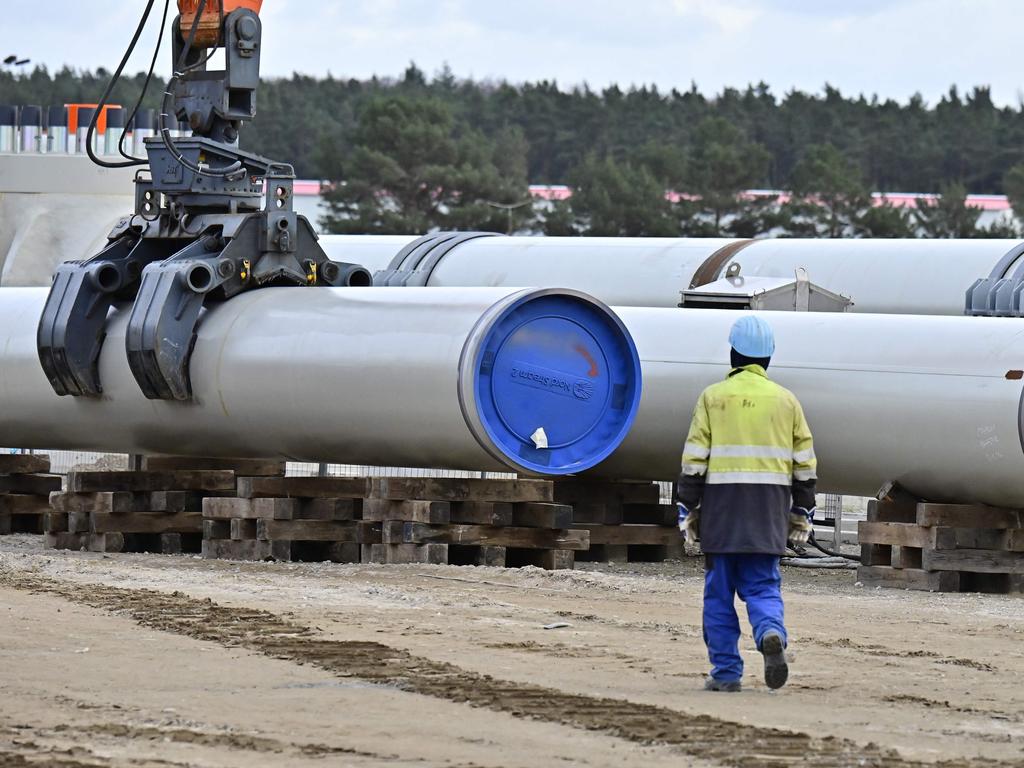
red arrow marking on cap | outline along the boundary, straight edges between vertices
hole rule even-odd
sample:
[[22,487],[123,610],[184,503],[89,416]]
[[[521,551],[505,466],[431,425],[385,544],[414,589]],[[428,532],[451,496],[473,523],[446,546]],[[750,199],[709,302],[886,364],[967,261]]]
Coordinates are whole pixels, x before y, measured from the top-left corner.
[[598,365],[586,347],[580,343],[574,345],[573,349],[581,354],[586,359],[590,366],[590,368],[587,373],[587,376],[593,378],[599,375]]

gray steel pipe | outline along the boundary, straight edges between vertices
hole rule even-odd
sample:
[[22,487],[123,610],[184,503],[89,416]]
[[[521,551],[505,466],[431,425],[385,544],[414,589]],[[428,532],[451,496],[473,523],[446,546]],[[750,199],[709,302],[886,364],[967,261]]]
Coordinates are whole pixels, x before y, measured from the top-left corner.
[[[630,333],[619,335],[602,306],[565,292],[498,289],[343,289],[275,288],[244,294],[208,312],[202,320],[191,366],[197,403],[150,401],[142,397],[128,369],[123,348],[126,312],[114,312],[99,366],[105,389],[103,399],[57,398],[48,386],[36,356],[35,330],[46,292],[40,289],[0,289],[0,445],[224,456],[268,456],[344,463],[567,472],[593,464],[596,476],[672,480],[691,411],[701,389],[728,374],[728,330],[736,314],[713,310],[615,309]],[[1021,415],[1024,368],[1024,325],[1019,320],[772,312],[765,315],[775,329],[778,348],[769,373],[799,396],[815,435],[822,491],[869,495],[889,480],[931,500],[1024,506],[1024,456]],[[628,337],[636,341],[644,393],[629,434],[613,452],[628,424],[623,401],[635,402],[636,392],[615,399],[613,383],[633,371]],[[538,444],[536,427],[544,427],[551,446],[570,445],[549,470],[537,465],[547,450]],[[520,316],[518,306],[536,306],[538,312]],[[551,334],[543,324],[553,315],[558,326]],[[588,373],[608,370],[609,377],[589,380]],[[554,296],[556,312],[541,302]],[[479,398],[492,398],[490,411]]]
[[[763,315],[776,331],[777,347],[768,375],[798,395],[815,437],[821,491],[873,496],[885,482],[896,481],[923,498],[935,501],[972,502],[1014,507],[1024,506],[1024,449],[1022,445],[1022,391],[1024,387],[1024,324],[1015,319],[944,317],[772,312]],[[694,404],[702,388],[728,375],[728,331],[737,314],[718,310],[680,310],[616,308],[637,344],[643,369],[644,395],[634,427],[622,446],[593,472],[607,476],[670,479],[678,473],[679,456]]]
[[245,293],[206,312],[201,319],[190,367],[195,402],[147,401],[131,374],[124,347],[128,308],[111,313],[98,368],[104,391],[101,398],[57,397],[47,383],[36,352],[36,330],[48,290],[0,288],[0,445],[24,448],[53,448],[236,457],[270,457],[294,460],[562,474],[584,470],[608,456],[628,432],[640,401],[640,370],[635,348],[617,317],[604,306],[576,292],[555,290],[485,289],[271,288]]
[[[411,284],[439,287],[471,286],[570,285],[614,306],[677,307],[682,290],[722,278],[731,265],[738,265],[741,275],[792,278],[797,267],[806,267],[812,283],[854,299],[853,312],[875,313],[963,315],[966,292],[978,278],[989,277],[998,265],[999,276],[1010,276],[1022,259],[1018,253],[1002,264],[1003,257],[1022,244],[1016,240],[779,239],[749,240],[699,238],[483,237],[463,240],[438,256],[443,247],[422,253],[418,265],[407,259],[405,269],[416,271]],[[411,236],[323,236],[320,241],[331,259],[361,263],[372,271],[386,271],[401,249],[418,239]]]

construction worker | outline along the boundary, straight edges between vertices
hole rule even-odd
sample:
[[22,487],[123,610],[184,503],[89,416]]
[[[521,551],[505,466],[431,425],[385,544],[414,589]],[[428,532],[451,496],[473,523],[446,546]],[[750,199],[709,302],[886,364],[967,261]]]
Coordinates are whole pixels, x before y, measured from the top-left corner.
[[789,542],[805,544],[811,532],[815,505],[816,463],[810,431],[799,403],[791,392],[769,380],[766,372],[775,349],[774,335],[768,323],[757,315],[744,315],[731,327],[731,371],[725,380],[707,387],[698,399],[682,456],[682,471],[677,484],[679,527],[690,543],[699,538],[706,557],[703,617],[704,638],[712,668],[706,691],[740,692],[744,664],[738,649],[740,626],[735,607],[735,595],[745,602],[758,650],[763,654],[765,683],[772,689],[782,687],[789,676],[785,650],[787,644],[779,562]]

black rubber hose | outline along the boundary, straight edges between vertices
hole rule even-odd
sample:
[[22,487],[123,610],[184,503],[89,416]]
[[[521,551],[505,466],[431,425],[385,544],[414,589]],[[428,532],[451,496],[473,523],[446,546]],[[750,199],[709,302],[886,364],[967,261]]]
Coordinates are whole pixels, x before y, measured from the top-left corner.
[[98,118],[105,107],[112,91],[134,51],[140,37],[146,25],[154,4],[156,0],[148,0],[146,7],[132,39],[121,61],[103,93],[89,126],[86,139],[86,152],[90,159],[97,165],[107,168],[119,168],[145,165],[147,161],[134,160],[112,162],[99,159],[92,148],[93,139]]
[[[165,5],[156,45],[149,69],[141,92],[126,121],[126,125],[132,125],[149,89],[157,60],[160,52],[170,5],[170,0],[165,0]],[[122,157],[143,164],[148,163],[148,158],[141,158],[130,155],[124,150],[124,143],[128,132],[124,132],[119,140],[118,151]]]
[[829,556],[842,558],[856,562],[862,562],[861,557],[852,555],[847,555],[840,552],[834,552],[826,548],[818,543],[812,530],[809,537],[809,543],[823,553]]

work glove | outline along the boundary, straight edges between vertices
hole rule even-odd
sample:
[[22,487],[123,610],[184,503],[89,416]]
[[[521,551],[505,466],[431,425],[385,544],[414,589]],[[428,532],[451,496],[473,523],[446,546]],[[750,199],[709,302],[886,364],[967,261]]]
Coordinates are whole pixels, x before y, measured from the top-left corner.
[[686,544],[693,546],[699,541],[699,510],[689,510],[686,506],[681,503],[677,503],[677,510],[678,514],[677,518],[679,531],[684,535]]
[[816,510],[815,506],[809,509],[801,507],[795,506],[791,508],[789,515],[788,541],[799,546],[807,543],[813,530],[814,515]]

